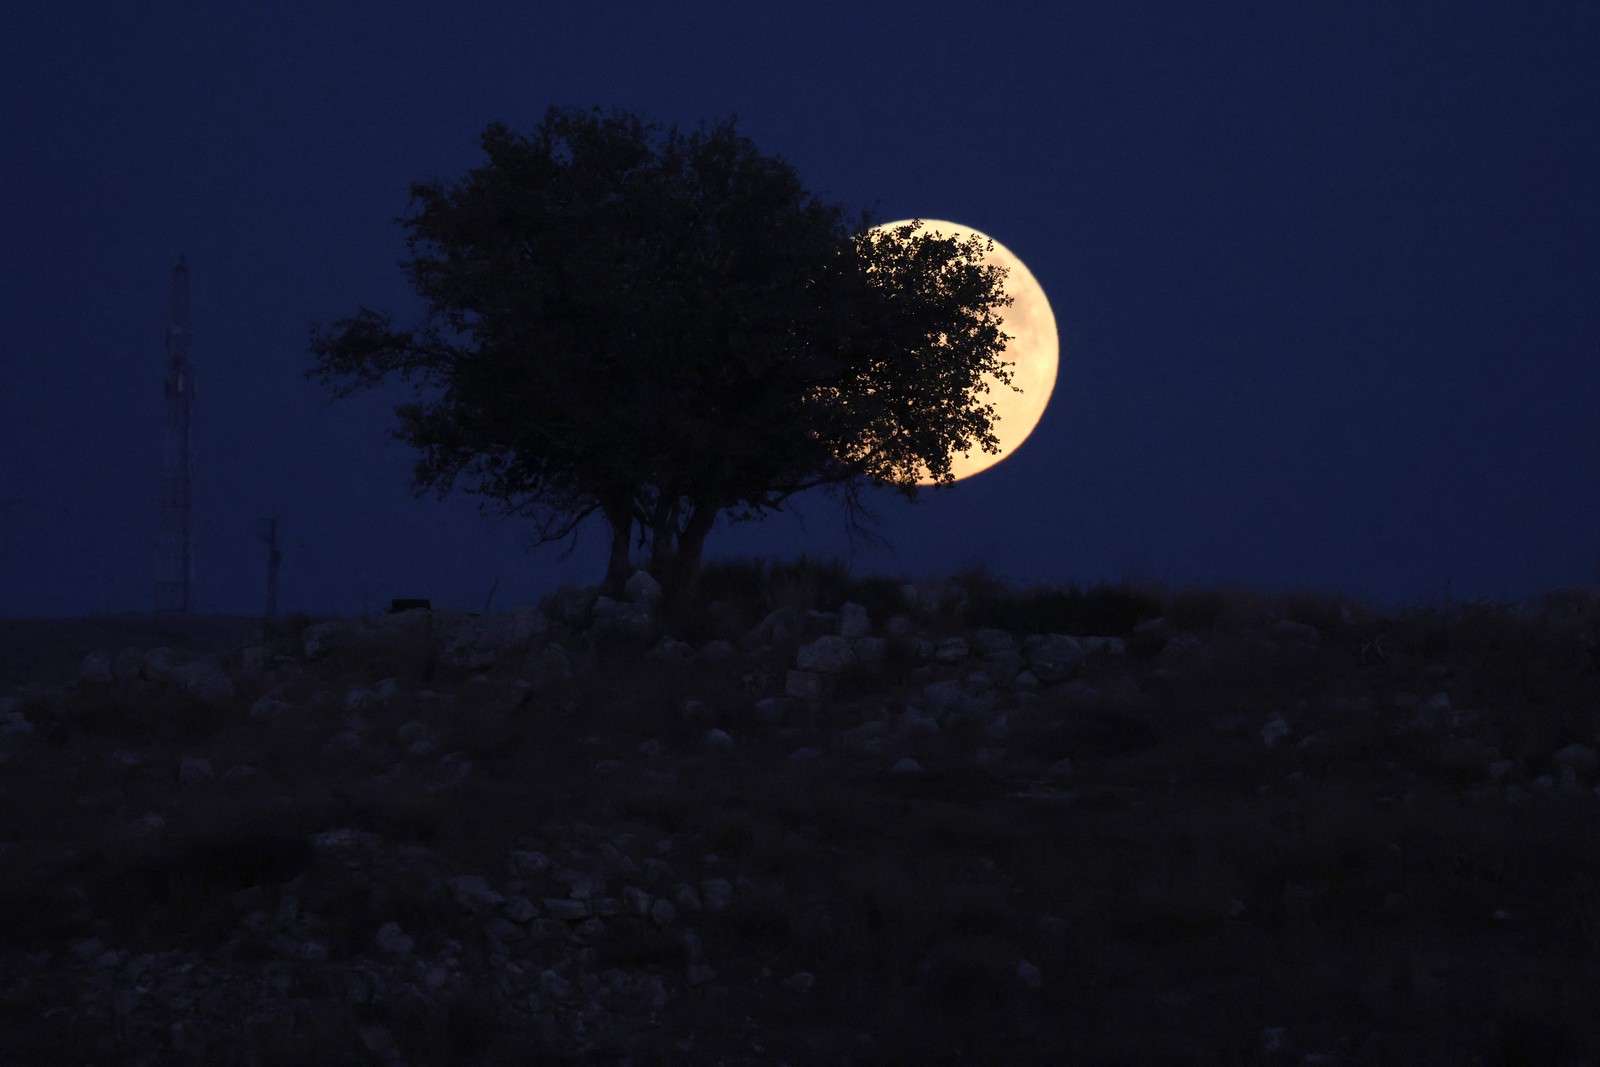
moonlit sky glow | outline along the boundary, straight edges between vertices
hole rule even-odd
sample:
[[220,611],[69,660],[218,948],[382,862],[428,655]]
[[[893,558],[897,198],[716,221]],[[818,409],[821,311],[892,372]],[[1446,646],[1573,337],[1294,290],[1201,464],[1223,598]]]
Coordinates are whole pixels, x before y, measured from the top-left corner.
[[530,132],[549,105],[622,107],[668,126],[738,116],[739,131],[788,160],[817,195],[883,220],[955,219],[1005,242],[1047,291],[1061,332],[1062,370],[1052,402],[1024,448],[982,475],[905,500],[886,490],[866,494],[887,547],[847,539],[839,504],[819,492],[798,499],[797,513],[712,530],[707,556],[839,556],[859,572],[933,578],[977,563],[1022,583],[1133,579],[1338,592],[1384,607],[1480,598],[1507,601],[1600,576],[1600,4],[1229,4],[1028,1],[999,9],[936,2],[544,5],[393,0],[286,6],[90,1],[13,5],[0,46],[0,618],[151,612],[157,575],[166,319],[170,268],[186,254],[193,301],[196,604],[203,613],[260,614],[266,595],[265,518],[280,518],[279,610],[351,616],[401,595],[476,612],[497,580],[497,612],[604,574],[605,528],[587,525],[568,559],[561,544],[525,552],[529,524],[480,513],[468,479],[443,500],[410,491],[415,452],[387,435],[416,389],[398,380],[343,401],[306,378],[309,331],[370,306],[409,326],[421,308],[400,272],[410,182],[458,179],[483,160],[477,137],[494,120]]

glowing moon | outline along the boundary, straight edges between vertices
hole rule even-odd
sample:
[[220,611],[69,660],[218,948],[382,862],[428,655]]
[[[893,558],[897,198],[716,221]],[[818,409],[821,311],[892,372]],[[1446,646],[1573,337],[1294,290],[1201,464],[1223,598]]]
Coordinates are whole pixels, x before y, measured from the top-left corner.
[[[991,426],[1001,451],[991,454],[975,444],[970,452],[952,456],[952,477],[958,481],[989,469],[1017,450],[1038,425],[1051,397],[1058,374],[1059,342],[1054,314],[1042,288],[1023,262],[1003,244],[968,226],[943,220],[925,219],[917,234],[932,233],[964,239],[974,236],[993,242],[993,249],[983,259],[988,264],[1008,268],[1004,291],[1014,299],[1011,307],[1001,310],[1001,331],[1011,336],[999,358],[1014,365],[1009,368],[1013,385],[1023,390],[1016,393],[991,373],[984,376],[990,392],[979,396],[980,402],[993,404],[995,414]],[[911,222],[907,219],[883,224],[873,229],[888,230]],[[917,482],[921,487],[935,484],[926,476]]]

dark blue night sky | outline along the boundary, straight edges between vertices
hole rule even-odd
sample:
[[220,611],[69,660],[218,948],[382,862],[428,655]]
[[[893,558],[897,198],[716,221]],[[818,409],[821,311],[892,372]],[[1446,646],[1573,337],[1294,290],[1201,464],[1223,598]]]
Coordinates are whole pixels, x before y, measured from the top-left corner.
[[550,105],[624,107],[667,126],[738,115],[740,132],[794,164],[812,192],[882,218],[944,217],[982,229],[1021,255],[1051,297],[1064,359],[1051,407],[1026,447],[988,472],[908,504],[888,490],[868,494],[889,549],[846,540],[839,505],[820,495],[801,498],[799,513],[712,531],[707,555],[844,558],[858,572],[930,577],[979,563],[1022,584],[1150,580],[1339,592],[1385,608],[1454,598],[1509,600],[1600,578],[1600,7],[1592,3],[1198,4],[1194,3],[430,4],[389,2],[291,5],[59,3],[15,7],[0,34],[0,499],[0,617],[55,617],[152,611],[157,570],[166,311],[171,268],[183,252],[193,272],[196,607],[205,614],[260,614],[266,602],[265,517],[280,517],[279,610],[351,615],[404,595],[477,611],[497,579],[497,611],[604,573],[605,528],[596,520],[565,561],[558,545],[526,552],[527,524],[481,517],[468,480],[442,502],[409,490],[413,451],[386,435],[413,386],[398,383],[342,402],[306,377],[309,331],[371,305],[407,322],[418,308],[398,270],[410,182],[457,178],[481,160],[477,136],[494,120],[528,132]]

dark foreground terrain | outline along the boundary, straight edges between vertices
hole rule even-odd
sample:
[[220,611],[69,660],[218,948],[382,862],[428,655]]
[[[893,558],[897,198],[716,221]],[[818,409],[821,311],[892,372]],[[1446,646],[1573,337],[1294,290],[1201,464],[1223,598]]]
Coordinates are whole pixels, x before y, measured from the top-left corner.
[[[131,639],[102,620],[0,626],[8,671],[34,665],[34,685],[0,702],[0,1064],[114,1065],[823,1064],[1600,1064],[1600,598],[1578,589],[1518,609],[1474,604],[1383,618],[1326,597],[1122,588],[1013,591],[979,574],[959,577],[940,598],[806,563],[787,568],[726,565],[706,575],[705,610],[668,633],[618,633],[569,612],[464,663],[443,635],[493,621],[423,618],[424,629],[342,642],[308,618]],[[83,658],[125,642],[226,674],[231,693],[172,672],[172,657]],[[818,667],[820,649],[850,661]]]

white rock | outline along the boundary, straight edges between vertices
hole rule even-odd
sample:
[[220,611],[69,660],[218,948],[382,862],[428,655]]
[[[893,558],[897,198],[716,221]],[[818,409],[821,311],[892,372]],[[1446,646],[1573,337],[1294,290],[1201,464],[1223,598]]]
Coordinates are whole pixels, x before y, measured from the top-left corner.
[[155,683],[166,683],[172,680],[174,670],[184,662],[179,653],[168,647],[162,646],[150,650],[144,654],[140,662],[139,676],[147,681]]
[[264,645],[251,645],[243,647],[240,651],[240,675],[248,679],[255,679],[260,677],[266,670],[272,660],[272,652],[270,648]]
[[139,678],[144,653],[139,649],[131,646],[122,649],[118,652],[113,661],[113,676],[116,681],[129,684]]
[[648,605],[633,602],[619,603],[601,597],[596,600],[592,632],[596,634],[612,632],[640,638],[648,638],[653,634],[655,624],[653,612]]
[[308,626],[303,634],[305,659],[315,660],[323,657],[336,650],[347,648],[354,644],[359,627],[355,624],[346,620],[333,620]]
[[963,712],[971,705],[962,682],[955,680],[945,680],[927,684],[921,692],[921,697],[932,712],[937,715],[952,711]]
[[973,645],[980,655],[987,656],[1004,651],[1016,651],[1017,641],[1013,635],[1005,631],[994,628],[980,628],[974,634]]
[[1011,684],[1023,670],[1025,663],[1023,655],[1013,649],[1000,651],[985,657],[985,670],[994,682],[1001,685]]
[[395,922],[386,922],[377,931],[374,939],[377,946],[383,952],[395,955],[409,955],[414,947],[414,940],[403,932]]
[[855,654],[857,661],[868,664],[874,664],[882,662],[887,652],[887,640],[881,637],[867,636],[862,636],[851,639],[851,647]]
[[796,654],[796,666],[799,670],[833,674],[855,662],[855,653],[849,640],[840,636],[830,634],[800,647]]
[[651,659],[670,666],[684,667],[690,665],[695,660],[695,652],[692,646],[684,642],[668,637],[663,637],[649,653]]
[[1126,643],[1122,638],[1111,636],[1089,636],[1080,639],[1080,644],[1086,653],[1092,655],[1121,655],[1126,653]]
[[1312,647],[1319,644],[1321,635],[1315,627],[1290,620],[1279,620],[1268,629],[1268,636],[1274,640],[1286,644],[1295,644]]
[[1276,746],[1278,741],[1288,736],[1291,731],[1287,722],[1280,716],[1276,716],[1264,725],[1259,733],[1260,739],[1264,746],[1270,749]]
[[1585,773],[1592,772],[1600,761],[1600,754],[1592,747],[1583,743],[1573,742],[1554,752],[1554,758],[1557,763],[1568,766]]
[[113,655],[107,650],[95,650],[86,655],[81,665],[79,675],[81,680],[96,683],[109,683],[114,680],[113,667]]
[[860,638],[870,634],[871,624],[867,609],[862,605],[852,602],[846,602],[839,608],[838,635],[845,638]]
[[597,605],[599,590],[599,586],[567,586],[556,589],[545,601],[545,612],[555,621],[572,625],[580,624],[588,618]]
[[645,570],[637,570],[626,582],[624,588],[624,596],[627,601],[646,606],[654,606],[662,599],[663,591],[658,582]]
[[1026,656],[1032,674],[1040,683],[1049,684],[1065,681],[1076,675],[1081,668],[1085,658],[1082,648],[1072,636],[1057,634],[1048,634],[1035,644],[1031,639],[1027,644],[1031,646]]
[[1172,635],[1163,645],[1158,658],[1161,664],[1168,667],[1210,663],[1215,657],[1213,651],[1195,634],[1185,631],[1181,631]]
[[813,672],[801,670],[788,670],[785,676],[785,695],[807,701],[821,700],[825,693],[822,675]]
[[13,736],[20,737],[31,736],[34,732],[34,728],[23,713],[18,711],[8,711],[0,725],[0,738]]
[[491,888],[483,877],[475,875],[458,875],[446,879],[446,883],[450,889],[454,898],[459,905],[469,910],[479,910],[486,907],[503,905],[506,901],[504,896]]
[[178,779],[184,784],[190,784],[213,777],[214,772],[210,761],[201,757],[186,756],[181,759],[178,772]]
[[377,694],[368,688],[356,687],[347,691],[343,697],[342,706],[346,711],[357,711],[377,702]]
[[275,718],[293,710],[295,706],[288,702],[264,696],[255,701],[251,706],[249,713],[252,719]]
[[701,889],[706,911],[717,912],[725,911],[731,903],[733,892],[733,886],[729,881],[723,878],[708,878],[701,881]]
[[171,679],[185,691],[207,701],[219,701],[233,698],[236,694],[234,683],[214,660],[208,659],[173,667],[171,671]]

